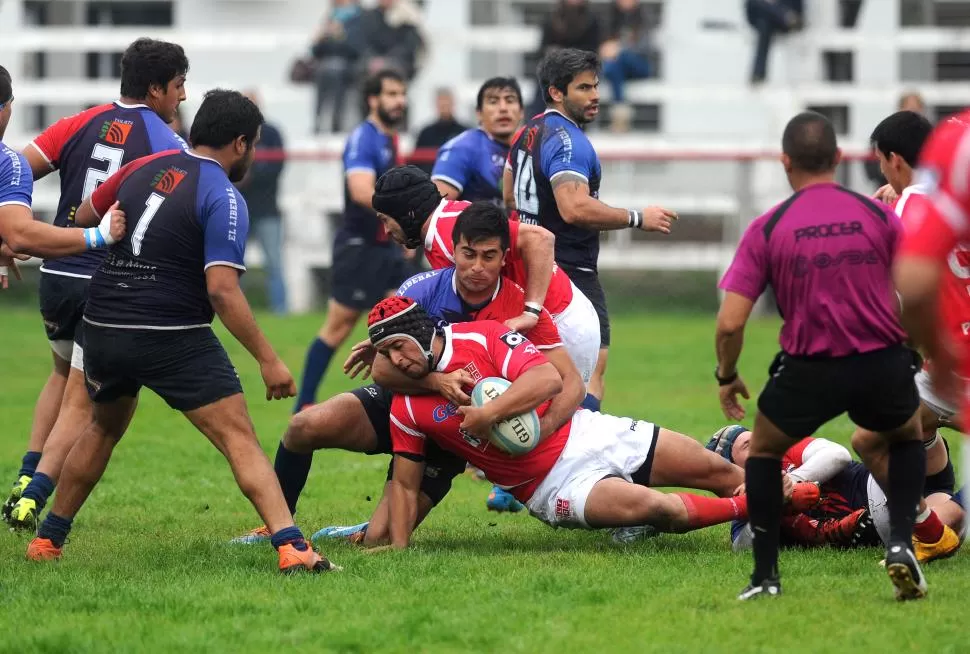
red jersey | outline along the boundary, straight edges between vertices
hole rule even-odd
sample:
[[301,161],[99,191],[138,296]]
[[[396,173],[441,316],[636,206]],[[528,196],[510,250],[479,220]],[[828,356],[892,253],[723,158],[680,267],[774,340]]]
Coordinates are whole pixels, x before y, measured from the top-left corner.
[[970,112],[965,112],[956,119],[949,119],[936,128],[924,146],[920,156],[921,176],[926,180],[927,196],[911,195],[902,210],[906,232],[901,248],[901,253],[928,257],[947,262],[946,272],[941,280],[939,301],[941,324],[952,341],[962,346],[964,357],[960,369],[961,376],[970,377],[970,273],[970,148]]
[[[426,258],[431,266],[436,269],[454,266],[455,262],[452,232],[458,215],[471,203],[467,202],[443,200],[432,214],[424,245]],[[554,317],[561,313],[571,304],[573,295],[572,284],[568,277],[555,263],[552,277],[543,305]],[[520,223],[516,220],[509,220],[511,250],[506,260],[504,274],[521,286],[526,287],[527,276],[525,265],[517,246]]]
[[[426,439],[432,438],[438,445],[462,458],[483,471],[491,482],[506,489],[523,503],[529,499],[557,461],[569,437],[571,422],[567,423],[553,434],[539,442],[535,449],[524,455],[513,457],[491,444],[463,432],[460,428],[463,419],[455,405],[436,395],[411,396],[394,395],[391,407],[390,428],[394,454],[424,455]],[[527,370],[548,361],[529,340],[494,320],[445,326],[445,349],[435,371],[448,373],[464,367],[476,381],[494,376],[514,381]],[[540,418],[550,405],[548,401],[537,408]]]

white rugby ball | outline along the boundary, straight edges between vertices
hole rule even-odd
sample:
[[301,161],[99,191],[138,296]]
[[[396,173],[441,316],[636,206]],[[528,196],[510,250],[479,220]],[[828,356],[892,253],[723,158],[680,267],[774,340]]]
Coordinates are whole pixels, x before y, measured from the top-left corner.
[[[533,410],[518,416],[513,416],[492,426],[490,442],[497,447],[512,456],[523,455],[534,449],[538,442],[540,430],[538,413]],[[480,407],[498,397],[511,386],[511,382],[503,378],[497,377],[488,377],[480,381],[474,388],[471,395],[472,406]]]

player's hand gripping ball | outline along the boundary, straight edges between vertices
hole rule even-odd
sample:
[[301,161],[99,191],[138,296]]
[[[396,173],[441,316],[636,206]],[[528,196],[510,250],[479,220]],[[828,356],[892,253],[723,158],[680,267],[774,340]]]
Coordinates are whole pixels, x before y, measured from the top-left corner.
[[[539,418],[536,410],[518,416],[514,416],[493,425],[490,434],[490,442],[503,451],[513,456],[523,455],[534,449],[538,442],[540,431]],[[499,377],[489,377],[480,381],[474,388],[471,395],[471,404],[475,407],[480,407],[497,398],[511,386],[511,382]]]

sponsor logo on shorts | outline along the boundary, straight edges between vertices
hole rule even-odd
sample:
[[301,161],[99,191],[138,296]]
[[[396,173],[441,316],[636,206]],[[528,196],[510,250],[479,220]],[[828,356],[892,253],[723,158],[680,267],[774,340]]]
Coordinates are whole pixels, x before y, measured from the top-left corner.
[[102,385],[101,383],[94,380],[90,377],[87,371],[84,372],[85,377],[85,381],[88,387],[96,393],[100,392]]
[[433,479],[439,476],[441,471],[439,467],[431,466],[426,465],[424,471],[424,476]]
[[150,185],[156,190],[166,194],[170,194],[174,191],[187,175],[187,171],[182,170],[174,166],[170,166],[164,170],[157,172]]
[[366,386],[368,387],[364,387],[364,389],[372,398],[376,398],[378,397],[378,393],[377,389],[371,386]]
[[123,145],[126,141],[131,131],[133,126],[132,122],[119,119],[115,119],[110,121],[105,121],[102,126],[100,131],[99,138],[109,143],[119,145]]
[[433,420],[437,423],[440,423],[445,421],[451,417],[457,414],[457,405],[451,403],[437,405],[433,410],[432,415]]
[[557,519],[568,520],[572,518],[572,513],[569,500],[562,498],[556,498],[555,509],[555,515]]

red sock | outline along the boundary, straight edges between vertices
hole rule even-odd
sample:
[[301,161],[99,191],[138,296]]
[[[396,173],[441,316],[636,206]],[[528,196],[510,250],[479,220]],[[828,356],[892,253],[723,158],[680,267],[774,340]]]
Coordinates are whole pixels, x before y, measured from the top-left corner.
[[673,493],[683,501],[688,513],[688,525],[690,529],[697,529],[734,520],[748,520],[747,496],[742,496],[723,498],[715,498],[685,493]]
[[928,515],[920,521],[920,516],[917,516],[917,521],[914,527],[913,534],[921,541],[928,544],[937,543],[943,536],[944,530],[944,526],[935,511],[927,509]]

